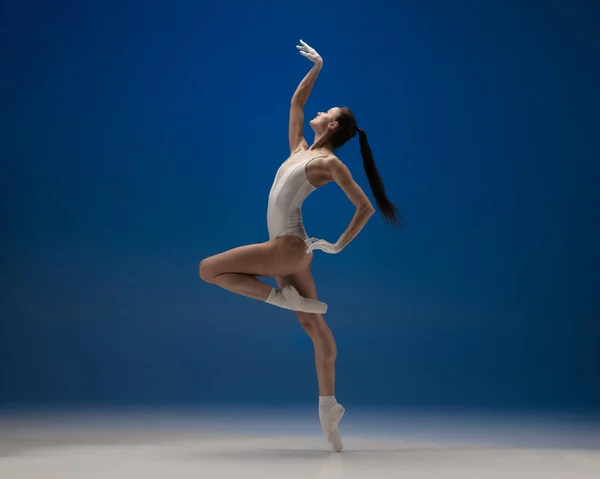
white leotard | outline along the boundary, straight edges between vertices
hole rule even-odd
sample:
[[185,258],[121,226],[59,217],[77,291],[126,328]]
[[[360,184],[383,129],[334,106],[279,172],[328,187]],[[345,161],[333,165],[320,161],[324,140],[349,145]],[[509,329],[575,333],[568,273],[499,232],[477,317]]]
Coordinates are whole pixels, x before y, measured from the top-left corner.
[[[317,158],[327,156],[320,153],[313,153],[308,150],[303,151],[298,160],[293,159],[299,153],[298,149],[291,157],[282,164],[278,170],[269,194],[267,217],[268,230],[270,239],[280,236],[289,235],[297,236],[306,242],[309,238],[303,225],[301,209],[303,201],[317,188],[308,181],[306,175],[306,167],[309,162]],[[306,159],[301,157],[307,155]]]

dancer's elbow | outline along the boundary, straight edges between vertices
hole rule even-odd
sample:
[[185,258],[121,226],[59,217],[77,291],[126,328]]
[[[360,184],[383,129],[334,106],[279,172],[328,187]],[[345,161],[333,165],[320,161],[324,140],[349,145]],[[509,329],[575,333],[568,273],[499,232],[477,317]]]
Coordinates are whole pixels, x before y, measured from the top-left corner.
[[368,217],[369,217],[375,214],[376,212],[375,208],[373,207],[371,203],[366,203],[358,206],[357,209],[360,212],[364,215]]

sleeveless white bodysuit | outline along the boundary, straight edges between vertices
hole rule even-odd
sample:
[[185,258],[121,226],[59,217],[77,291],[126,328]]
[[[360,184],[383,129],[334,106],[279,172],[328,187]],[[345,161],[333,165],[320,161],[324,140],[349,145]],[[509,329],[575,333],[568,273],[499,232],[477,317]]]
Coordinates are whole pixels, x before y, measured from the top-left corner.
[[316,189],[308,180],[306,176],[306,165],[314,159],[327,156],[322,154],[310,154],[310,150],[305,150],[301,153],[309,156],[295,161],[291,159],[301,151],[297,150],[291,157],[282,164],[278,170],[269,194],[267,217],[267,222],[270,239],[280,236],[291,235],[299,237],[306,243],[309,238],[303,225],[301,209],[303,201]]

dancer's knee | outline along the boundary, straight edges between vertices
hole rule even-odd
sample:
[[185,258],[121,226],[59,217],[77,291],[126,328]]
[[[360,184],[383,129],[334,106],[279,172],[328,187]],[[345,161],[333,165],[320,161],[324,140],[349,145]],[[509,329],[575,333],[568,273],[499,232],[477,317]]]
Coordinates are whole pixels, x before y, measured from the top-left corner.
[[298,318],[302,327],[303,327],[312,340],[314,345],[322,359],[326,361],[330,361],[334,362],[337,356],[337,347],[332,333],[324,320],[320,315],[305,313],[298,313]]
[[307,333],[312,338],[316,333],[318,328],[318,324],[319,320],[318,315],[309,313],[300,312],[296,312],[300,324]]
[[199,275],[202,280],[212,284],[215,276],[215,270],[213,262],[210,258],[206,258],[200,262],[199,267]]

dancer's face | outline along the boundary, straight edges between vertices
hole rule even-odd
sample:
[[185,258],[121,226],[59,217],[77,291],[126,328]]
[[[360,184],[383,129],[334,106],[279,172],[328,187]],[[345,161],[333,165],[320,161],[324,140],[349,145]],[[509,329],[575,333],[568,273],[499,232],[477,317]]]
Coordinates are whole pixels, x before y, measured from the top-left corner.
[[340,113],[339,107],[334,107],[325,112],[319,112],[315,118],[310,121],[310,125],[316,134],[321,134],[328,130],[333,131],[338,125],[337,119]]

